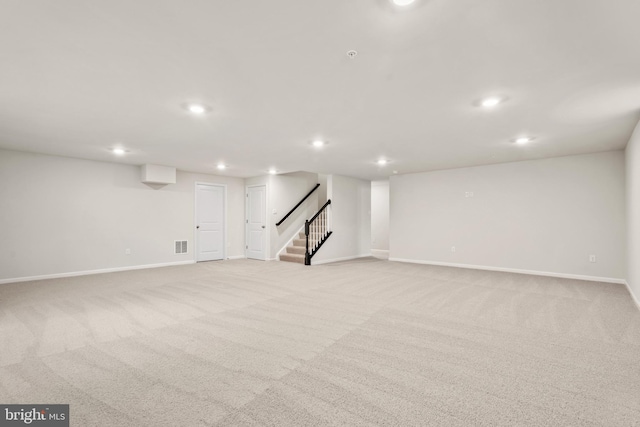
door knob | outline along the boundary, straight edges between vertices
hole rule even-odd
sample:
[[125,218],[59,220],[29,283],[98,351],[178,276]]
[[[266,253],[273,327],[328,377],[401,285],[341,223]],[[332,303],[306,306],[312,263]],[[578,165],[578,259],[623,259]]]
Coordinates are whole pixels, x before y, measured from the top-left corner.
[[201,227],[199,225],[195,228],[199,229]]
[[265,227],[265,225],[260,226],[264,229]]

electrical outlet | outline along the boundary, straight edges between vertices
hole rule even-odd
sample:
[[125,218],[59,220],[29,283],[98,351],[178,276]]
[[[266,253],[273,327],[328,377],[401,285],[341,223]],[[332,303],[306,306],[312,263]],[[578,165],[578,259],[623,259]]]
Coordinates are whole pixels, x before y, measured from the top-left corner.
[[451,247],[451,252],[456,252],[456,247],[454,246]]
[[589,256],[589,261],[592,263],[596,263],[596,255],[593,254]]
[[474,197],[474,193],[472,191],[468,191],[466,192],[465,193],[465,198],[470,198]]
[[125,248],[125,255],[130,255],[131,253],[131,249],[127,248],[126,250]]

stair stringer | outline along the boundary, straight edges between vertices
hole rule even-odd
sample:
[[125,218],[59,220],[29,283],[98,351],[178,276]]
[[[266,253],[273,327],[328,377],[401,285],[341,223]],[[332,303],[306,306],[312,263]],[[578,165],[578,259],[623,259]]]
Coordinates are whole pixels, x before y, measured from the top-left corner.
[[293,246],[293,240],[297,238],[299,238],[300,233],[304,233],[305,229],[304,223],[301,228],[294,234],[292,236],[290,240],[277,252],[276,259],[280,261],[280,256],[283,252],[286,253],[286,248],[289,246]]

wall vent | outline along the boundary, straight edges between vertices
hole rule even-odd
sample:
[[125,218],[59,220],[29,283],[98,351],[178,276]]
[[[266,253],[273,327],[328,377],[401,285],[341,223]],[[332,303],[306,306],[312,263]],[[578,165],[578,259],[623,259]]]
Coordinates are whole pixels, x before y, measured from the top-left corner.
[[184,254],[188,252],[188,248],[186,239],[182,241],[175,241],[175,254]]

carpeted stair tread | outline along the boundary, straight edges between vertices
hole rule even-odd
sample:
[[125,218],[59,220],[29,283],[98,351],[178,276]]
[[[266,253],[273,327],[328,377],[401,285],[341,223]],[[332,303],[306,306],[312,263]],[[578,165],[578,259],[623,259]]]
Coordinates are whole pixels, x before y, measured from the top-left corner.
[[280,261],[295,262],[299,263],[304,264],[304,262],[305,258],[303,254],[297,254],[287,253],[285,254],[281,254],[280,257]]
[[[288,246],[286,249],[286,253],[280,255],[280,261],[284,261],[304,263],[304,255],[306,251],[306,237],[304,232],[300,232],[297,238],[293,239],[293,246]],[[309,237],[313,240],[313,239],[320,240],[322,236],[318,233],[310,233]]]
[[299,246],[289,246],[286,248],[286,252],[290,254],[299,254],[304,255],[305,251],[305,247]]

